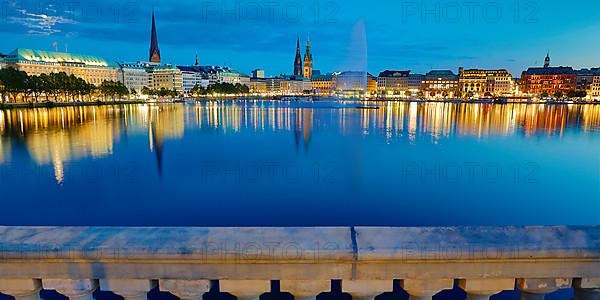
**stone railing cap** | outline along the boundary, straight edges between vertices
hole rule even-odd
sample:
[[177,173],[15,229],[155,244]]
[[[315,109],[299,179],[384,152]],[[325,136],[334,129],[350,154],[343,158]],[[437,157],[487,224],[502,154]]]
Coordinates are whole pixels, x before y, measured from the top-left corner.
[[327,261],[352,260],[353,250],[349,228],[210,228],[188,227],[175,228],[131,227],[124,228],[118,227],[0,227],[0,258],[5,260],[22,259],[57,260],[63,259],[104,260],[117,259],[121,261],[150,259],[155,260],[194,260],[223,262],[260,261],[310,261],[314,260]]
[[374,261],[417,261],[440,260],[446,261],[481,260],[592,259],[600,259],[600,226],[576,227],[431,227],[413,228],[372,227],[236,228],[210,228],[188,227],[175,228],[111,227],[0,227],[0,261],[29,260],[51,261],[64,260],[107,261],[117,259],[121,261],[139,261],[143,260],[162,261],[185,261],[242,263],[247,262],[344,262],[356,263]]
[[468,260],[481,259],[485,260],[522,259],[581,258],[600,258],[600,226],[576,227],[555,226],[557,227],[432,227],[410,228],[370,227],[356,227],[356,236],[359,260],[418,260]]

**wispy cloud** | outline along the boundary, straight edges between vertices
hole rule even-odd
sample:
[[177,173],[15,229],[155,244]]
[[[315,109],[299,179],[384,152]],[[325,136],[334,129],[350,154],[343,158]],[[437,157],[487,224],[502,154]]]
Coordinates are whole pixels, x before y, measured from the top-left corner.
[[9,23],[17,24],[23,26],[26,30],[26,34],[35,35],[47,36],[60,33],[62,31],[59,25],[68,24],[76,24],[77,22],[72,18],[68,18],[61,15],[64,12],[60,12],[52,4],[43,7],[38,5],[37,9],[31,10],[14,2],[8,4],[8,8],[13,10],[16,13],[7,18]]

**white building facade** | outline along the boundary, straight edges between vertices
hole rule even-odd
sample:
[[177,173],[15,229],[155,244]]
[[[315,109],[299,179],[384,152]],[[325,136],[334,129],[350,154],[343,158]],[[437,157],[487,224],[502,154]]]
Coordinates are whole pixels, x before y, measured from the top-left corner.
[[119,63],[118,80],[124,84],[130,91],[134,90],[137,94],[141,94],[142,89],[145,87],[149,87],[151,81],[151,77],[149,71],[151,67],[150,64],[141,62],[136,62],[134,63]]
[[182,66],[178,66],[178,68],[182,74],[182,90],[184,94],[189,94],[195,86],[199,86],[203,88],[208,88],[210,82],[208,78],[208,74],[199,67],[194,66],[192,67]]

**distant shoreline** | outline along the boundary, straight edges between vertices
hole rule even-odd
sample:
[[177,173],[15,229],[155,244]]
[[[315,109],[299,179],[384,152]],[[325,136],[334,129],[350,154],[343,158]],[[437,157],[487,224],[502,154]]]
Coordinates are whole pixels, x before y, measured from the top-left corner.
[[[154,100],[153,101],[141,100],[125,100],[82,102],[50,102],[28,103],[0,103],[0,110],[23,108],[41,108],[64,107],[99,106],[112,105],[149,104],[165,103],[163,104],[174,103],[214,101],[238,101],[269,100],[294,102],[293,97],[249,97],[242,96],[238,97],[233,97],[211,98],[206,97],[196,98],[189,98],[163,102]],[[445,100],[431,100],[409,99],[371,99],[367,100],[359,99],[343,99],[312,97],[297,97],[298,99],[307,98],[315,98],[314,102],[331,100],[352,101],[377,102],[379,103],[392,102],[421,103],[445,103],[468,104],[536,104],[559,105],[600,105],[600,101],[566,102],[556,101],[552,102],[532,101],[513,101],[499,102],[475,100],[475,101],[451,99]]]
[[94,106],[133,104],[144,104],[148,102],[141,100],[130,100],[114,101],[104,101],[82,102],[50,102],[28,103],[0,103],[0,109],[30,108],[41,108],[64,107]]
[[332,100],[347,101],[381,102],[396,102],[419,103],[456,103],[463,104],[461,103],[470,104],[537,104],[560,105],[567,105],[571,104],[578,105],[600,105],[600,101],[582,101],[578,102],[558,101],[519,101],[509,100],[505,102],[498,102],[482,100],[461,100],[457,99],[435,100],[409,99],[362,99],[322,97],[314,96],[289,96],[267,97],[256,96],[252,97],[242,96],[227,96],[229,97],[212,98],[208,97],[188,98],[183,101],[196,101],[200,102],[205,101],[226,100],[224,101],[233,100],[237,101],[242,100],[279,100],[291,102],[296,101],[291,98],[304,99],[313,98],[315,102]]

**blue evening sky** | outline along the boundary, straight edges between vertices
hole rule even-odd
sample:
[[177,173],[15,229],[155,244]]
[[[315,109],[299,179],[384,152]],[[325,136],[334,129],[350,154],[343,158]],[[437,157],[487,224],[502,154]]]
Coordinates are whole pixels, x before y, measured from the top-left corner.
[[65,51],[102,56],[110,60],[123,61],[146,60],[148,56],[151,13],[153,7],[156,13],[159,40],[163,61],[178,64],[193,64],[196,51],[202,65],[227,65],[246,73],[255,68],[265,69],[268,76],[292,72],[297,37],[301,38],[302,47],[310,34],[315,68],[324,72],[363,68],[366,64],[373,75],[385,69],[409,69],[415,72],[426,72],[431,69],[481,68],[507,68],[517,77],[527,67],[542,64],[546,51],[550,52],[553,65],[567,65],[579,68],[600,66],[600,2],[592,0],[580,1],[447,1],[311,1],[262,0],[254,1],[205,1],[191,0],[146,2],[122,0],[108,1],[71,0],[46,2],[9,0],[2,2],[0,25],[0,52],[5,53],[18,47]]

